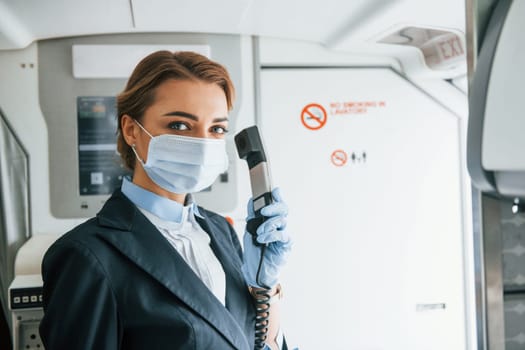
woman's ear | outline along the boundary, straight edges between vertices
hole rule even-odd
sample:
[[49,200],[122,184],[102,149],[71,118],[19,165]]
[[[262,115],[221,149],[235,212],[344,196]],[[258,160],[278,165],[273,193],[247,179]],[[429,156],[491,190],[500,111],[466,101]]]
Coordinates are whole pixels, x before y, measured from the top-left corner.
[[137,137],[138,131],[138,127],[135,122],[130,116],[126,114],[122,116],[121,121],[121,129],[122,135],[124,139],[129,146],[136,144]]

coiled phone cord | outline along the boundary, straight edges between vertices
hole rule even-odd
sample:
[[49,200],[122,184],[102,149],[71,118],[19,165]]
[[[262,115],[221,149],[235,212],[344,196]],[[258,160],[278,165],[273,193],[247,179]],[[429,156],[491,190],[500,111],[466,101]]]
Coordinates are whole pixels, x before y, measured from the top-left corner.
[[265,285],[260,283],[259,278],[267,245],[263,245],[261,248],[261,254],[258,268],[256,276],[256,280],[259,286],[263,286],[265,288],[254,290],[256,307],[255,330],[255,350],[260,350],[264,349],[268,331],[270,310],[270,304],[271,296],[270,294],[271,288]]

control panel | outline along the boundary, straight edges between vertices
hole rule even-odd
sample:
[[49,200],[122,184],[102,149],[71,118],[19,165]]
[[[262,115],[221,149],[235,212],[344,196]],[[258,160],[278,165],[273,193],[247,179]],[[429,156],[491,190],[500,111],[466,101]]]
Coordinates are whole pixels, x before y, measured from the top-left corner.
[[10,306],[11,310],[31,308],[40,308],[43,306],[43,302],[42,287],[36,287],[32,288],[28,288],[10,289]]
[[39,325],[43,315],[43,287],[42,279],[40,274],[29,274],[25,275],[16,275],[9,288],[9,305],[11,313],[13,349],[20,350],[45,349],[39,335]]

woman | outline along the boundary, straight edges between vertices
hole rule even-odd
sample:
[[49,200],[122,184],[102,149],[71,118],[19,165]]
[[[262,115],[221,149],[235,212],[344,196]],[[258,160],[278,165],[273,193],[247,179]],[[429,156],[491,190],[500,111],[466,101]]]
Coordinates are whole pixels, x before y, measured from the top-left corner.
[[[61,237],[46,253],[42,267],[45,315],[39,328],[45,349],[252,349],[254,345],[256,312],[264,316],[264,310],[256,311],[259,287],[271,287],[272,302],[265,347],[273,349],[280,349],[278,303],[273,302],[281,294],[277,276],[291,248],[291,242],[285,230],[287,209],[278,192],[273,191],[274,203],[264,208],[262,213],[270,218],[257,229],[259,242],[268,244],[259,278],[256,277],[261,251],[254,245],[250,235],[245,233],[245,244],[243,252],[234,230],[222,216],[199,207],[193,202],[191,194],[210,186],[219,174],[225,171],[228,163],[224,138],[228,128],[228,112],[232,108],[234,92],[232,83],[224,67],[196,53],[159,51],[148,56],[137,65],[124,90],[118,97],[118,149],[125,163],[133,172],[132,179],[124,179],[121,189],[116,190],[96,216]],[[249,217],[253,215],[251,199],[248,205]]]

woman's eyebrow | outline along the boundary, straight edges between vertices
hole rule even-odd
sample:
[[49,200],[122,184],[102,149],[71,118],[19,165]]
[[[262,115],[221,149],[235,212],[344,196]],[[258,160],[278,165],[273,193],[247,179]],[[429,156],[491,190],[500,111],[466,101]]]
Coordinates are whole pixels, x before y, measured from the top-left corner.
[[190,113],[185,112],[181,111],[172,111],[174,112],[169,112],[163,115],[164,116],[178,116],[187,118],[197,121],[200,119],[198,117]]
[[[181,111],[172,111],[174,112],[169,112],[165,114],[162,115],[165,116],[178,116],[194,120],[194,121],[198,121],[199,119],[197,116],[190,113],[185,112]],[[213,119],[213,123],[222,122],[228,121],[228,117],[220,117],[222,118],[217,118]]]

